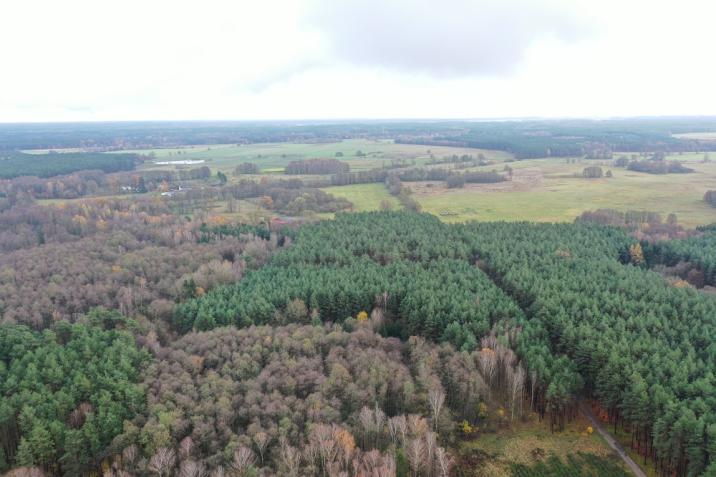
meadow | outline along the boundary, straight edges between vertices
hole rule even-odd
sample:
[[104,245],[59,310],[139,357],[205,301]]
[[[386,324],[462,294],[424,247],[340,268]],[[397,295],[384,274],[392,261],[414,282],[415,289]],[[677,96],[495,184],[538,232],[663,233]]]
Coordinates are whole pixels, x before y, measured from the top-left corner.
[[[552,222],[571,222],[584,211],[600,208],[611,208],[619,210],[646,210],[658,212],[664,217],[674,212],[682,225],[693,226],[716,222],[716,210],[703,201],[704,192],[716,186],[716,163],[687,162],[687,166],[694,169],[695,173],[655,175],[611,167],[607,161],[582,161],[570,164],[564,159],[536,159],[511,163],[514,173],[512,182],[497,184],[469,184],[460,189],[447,189],[442,183],[415,183],[409,184],[424,211],[432,213],[449,222],[506,220]],[[596,179],[581,178],[581,171],[589,165],[601,165],[605,172],[611,170],[613,177]]]
[[379,210],[385,201],[395,210],[401,207],[396,197],[390,195],[383,184],[375,183],[373,184],[360,184],[344,186],[329,187],[324,189],[327,192],[332,194],[337,197],[342,197],[347,199],[353,203],[353,211],[359,212]]

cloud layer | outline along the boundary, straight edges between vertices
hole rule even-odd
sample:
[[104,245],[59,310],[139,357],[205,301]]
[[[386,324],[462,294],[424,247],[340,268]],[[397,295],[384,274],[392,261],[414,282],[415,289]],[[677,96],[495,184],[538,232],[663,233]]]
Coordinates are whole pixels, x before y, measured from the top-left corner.
[[336,58],[345,62],[415,73],[424,73],[438,77],[448,77],[472,75],[491,75],[509,73],[520,61],[535,42],[547,38],[572,42],[591,33],[595,27],[594,23],[582,17],[574,7],[574,3],[560,0],[440,0],[317,0],[312,2],[306,18],[308,23],[322,32],[329,49]]

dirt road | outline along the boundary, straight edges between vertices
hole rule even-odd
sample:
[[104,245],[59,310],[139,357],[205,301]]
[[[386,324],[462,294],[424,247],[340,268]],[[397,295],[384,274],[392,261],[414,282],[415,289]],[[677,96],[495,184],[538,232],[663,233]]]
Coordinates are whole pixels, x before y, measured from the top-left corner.
[[589,419],[593,426],[605,440],[623,460],[632,471],[636,477],[648,477],[626,452],[622,446],[606,431],[587,406],[581,403],[580,408],[583,414]]

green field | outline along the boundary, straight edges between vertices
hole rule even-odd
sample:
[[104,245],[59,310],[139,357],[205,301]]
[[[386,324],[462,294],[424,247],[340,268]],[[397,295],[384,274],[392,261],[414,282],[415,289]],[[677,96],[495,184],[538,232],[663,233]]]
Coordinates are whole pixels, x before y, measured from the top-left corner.
[[353,211],[359,212],[379,210],[383,201],[388,202],[395,210],[401,207],[396,197],[390,195],[384,185],[376,183],[377,184],[361,184],[345,186],[340,186],[325,188],[325,191],[337,197],[341,197],[346,199],[353,203]]
[[[572,165],[564,159],[541,159],[516,162],[509,165],[515,170],[513,181],[507,183],[466,185],[464,189],[446,189],[444,184],[410,183],[416,198],[425,211],[435,214],[449,222],[472,220],[490,221],[495,220],[516,220],[570,222],[584,211],[600,208],[611,208],[619,210],[647,210],[661,213],[664,219],[670,213],[676,213],[680,223],[689,227],[716,221],[716,209],[709,206],[702,200],[706,190],[716,189],[716,163],[688,162],[686,166],[695,169],[695,173],[656,175],[635,172],[609,166],[609,161],[582,161]],[[585,166],[601,164],[604,170],[611,170],[614,178],[586,179],[578,177]]]

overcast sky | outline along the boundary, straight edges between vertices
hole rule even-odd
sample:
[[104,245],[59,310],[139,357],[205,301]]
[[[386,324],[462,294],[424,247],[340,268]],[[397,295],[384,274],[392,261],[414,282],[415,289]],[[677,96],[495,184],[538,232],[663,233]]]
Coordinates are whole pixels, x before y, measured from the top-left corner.
[[716,5],[708,0],[224,0],[0,0],[0,121],[31,121],[201,119],[453,118],[666,115],[716,115]]

